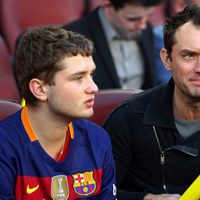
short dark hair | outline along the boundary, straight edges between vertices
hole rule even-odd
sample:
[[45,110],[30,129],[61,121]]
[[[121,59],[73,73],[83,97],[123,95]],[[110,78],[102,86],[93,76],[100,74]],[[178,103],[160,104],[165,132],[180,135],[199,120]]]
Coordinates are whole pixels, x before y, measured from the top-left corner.
[[178,28],[184,24],[190,21],[195,25],[198,26],[200,26],[200,6],[198,6],[194,4],[189,4],[191,5],[186,6],[184,10],[178,13],[177,13],[171,17],[166,19],[164,23],[163,31],[164,37],[164,45],[169,55],[170,57],[171,55],[173,45],[177,42],[176,41],[175,34]]
[[38,78],[42,80],[46,83],[50,85],[54,84],[54,77],[55,73],[61,70],[60,61],[67,56],[69,57],[78,55],[79,54],[83,56],[88,56],[92,55],[94,48],[93,43],[82,35],[71,31],[66,31],[60,26],[46,25],[25,31],[22,36],[16,49],[15,62],[15,71],[20,92],[20,95],[25,98],[27,104],[36,105],[37,100],[31,92],[29,88],[29,83],[32,78]]
[[110,2],[116,10],[123,8],[126,4],[134,4],[141,5],[147,7],[151,6],[155,6],[161,3],[163,1],[161,0],[110,0]]

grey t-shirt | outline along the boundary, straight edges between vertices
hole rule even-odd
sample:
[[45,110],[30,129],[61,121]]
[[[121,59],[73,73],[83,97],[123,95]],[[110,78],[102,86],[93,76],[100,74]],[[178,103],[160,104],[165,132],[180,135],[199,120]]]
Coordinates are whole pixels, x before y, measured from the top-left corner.
[[183,138],[187,138],[198,131],[200,131],[200,120],[185,120],[175,117],[175,124],[178,130],[178,131]]

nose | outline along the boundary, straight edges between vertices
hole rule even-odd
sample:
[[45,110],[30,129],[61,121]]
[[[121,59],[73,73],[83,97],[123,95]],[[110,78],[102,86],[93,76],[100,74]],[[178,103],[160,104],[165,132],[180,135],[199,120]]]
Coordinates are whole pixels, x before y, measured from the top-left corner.
[[195,68],[195,72],[200,74],[200,64],[198,64]]
[[98,87],[92,78],[90,78],[89,81],[88,86],[86,90],[87,93],[94,93],[94,94],[98,92],[99,88],[98,90]]
[[147,17],[143,17],[140,19],[136,22],[135,21],[135,25],[136,29],[141,30],[142,30],[146,29],[147,25]]
[[200,73],[200,56],[198,56],[197,59],[195,70],[196,73]]

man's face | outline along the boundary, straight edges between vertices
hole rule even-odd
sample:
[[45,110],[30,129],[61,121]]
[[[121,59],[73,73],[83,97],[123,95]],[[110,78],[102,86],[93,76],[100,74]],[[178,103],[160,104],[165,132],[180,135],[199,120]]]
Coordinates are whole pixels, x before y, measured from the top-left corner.
[[54,114],[60,116],[65,116],[63,117],[70,120],[78,118],[86,118],[90,117],[93,113],[93,109],[95,93],[98,91],[98,87],[96,85],[93,81],[93,74],[95,69],[95,65],[91,56],[89,57],[84,57],[80,55],[76,55],[78,56],[66,57],[61,61],[61,65],[63,66],[63,70],[59,71],[55,74],[54,81],[55,85],[50,85],[52,86],[47,85],[48,105],[50,111]]
[[133,37],[137,36],[140,32],[146,28],[147,19],[150,14],[154,11],[155,7],[146,7],[139,5],[126,4],[124,7],[118,10],[115,10],[111,5],[109,8],[107,14],[109,20],[115,30],[121,35],[130,38],[128,37]]
[[200,27],[195,26],[191,22],[187,22],[187,23],[180,27],[177,31],[175,35],[175,40],[176,42],[172,49],[171,58],[169,62],[169,68],[172,72],[175,83],[175,87],[179,93],[183,94],[183,96],[188,96],[200,100]]

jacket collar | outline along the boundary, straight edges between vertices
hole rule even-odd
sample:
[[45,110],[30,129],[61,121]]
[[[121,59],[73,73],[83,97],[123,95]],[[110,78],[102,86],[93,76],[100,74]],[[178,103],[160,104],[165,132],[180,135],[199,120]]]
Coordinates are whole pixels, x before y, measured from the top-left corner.
[[[160,86],[156,89],[155,90],[149,101],[146,111],[144,115],[143,123],[146,124],[153,126],[171,129],[176,129],[176,127],[174,121],[173,107],[172,103],[174,90],[174,82],[172,78],[171,78],[169,82]],[[198,131],[190,137],[189,138],[180,140],[178,144],[169,148],[168,149],[168,150],[173,149],[180,151],[184,153],[192,156],[196,156],[199,155],[199,151],[200,142],[199,137],[200,131]]]
[[[99,7],[90,14],[88,18],[89,19],[89,23],[90,31],[94,41],[95,46],[96,44],[96,49],[94,53],[94,59],[95,57],[97,52],[97,50],[102,58],[103,64],[106,69],[107,70],[109,75],[115,86],[115,87],[119,88],[121,87],[119,82],[113,59],[108,45],[106,36],[103,30],[103,28],[98,14],[100,7]],[[98,74],[98,70],[97,68],[97,72]]]
[[174,121],[173,107],[172,103],[174,88],[174,83],[173,79],[169,79],[171,80],[166,84],[163,84],[157,87],[153,93],[149,101],[149,103],[145,112],[143,121],[146,125],[147,124],[154,126],[163,127],[169,128],[176,129]]

